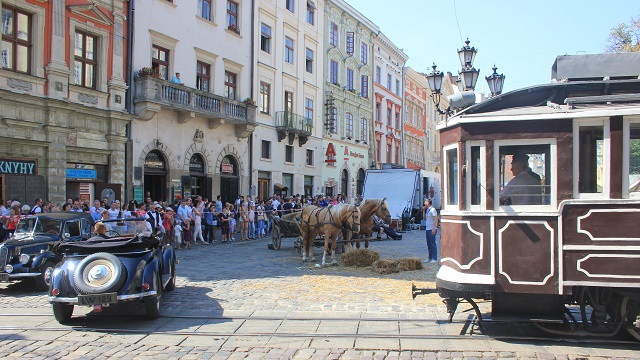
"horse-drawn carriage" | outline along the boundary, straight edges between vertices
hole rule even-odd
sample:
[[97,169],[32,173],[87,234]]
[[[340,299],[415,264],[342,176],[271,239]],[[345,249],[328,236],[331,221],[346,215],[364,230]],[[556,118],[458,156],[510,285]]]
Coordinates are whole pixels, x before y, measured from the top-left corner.
[[381,199],[369,199],[363,202],[362,206],[342,204],[323,208],[310,205],[299,211],[278,217],[270,215],[273,224],[272,235],[273,248],[277,250],[281,247],[282,237],[295,237],[294,247],[303,257],[304,261],[313,260],[312,249],[314,245],[324,245],[323,260],[321,264],[325,265],[326,255],[329,250],[329,242],[331,242],[332,259],[335,264],[335,251],[338,243],[356,244],[358,248],[361,241],[365,241],[365,248],[368,247],[368,242],[372,239],[373,215],[375,214],[389,223],[390,219],[389,208],[385,198]]

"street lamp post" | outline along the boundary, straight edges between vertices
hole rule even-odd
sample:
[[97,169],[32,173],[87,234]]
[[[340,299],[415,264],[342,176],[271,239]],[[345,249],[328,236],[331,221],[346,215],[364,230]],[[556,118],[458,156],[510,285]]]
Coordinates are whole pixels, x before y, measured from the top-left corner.
[[494,63],[494,67],[492,68],[493,72],[490,76],[486,77],[485,78],[488,84],[492,97],[501,94],[502,92],[505,76],[502,74],[497,74],[497,68]]
[[[439,105],[441,98],[441,87],[443,82],[444,74],[436,69],[435,63],[433,64],[431,73],[426,76],[432,92],[431,97],[439,113],[449,115],[454,114],[452,109],[461,109],[469,106],[475,104],[475,94],[474,90],[479,76],[480,70],[473,67],[473,62],[477,53],[477,48],[469,46],[470,42],[467,38],[463,47],[458,50],[458,54],[461,66],[459,74],[458,86],[461,92],[448,97],[450,105],[447,109],[442,110]],[[492,96],[501,94],[505,77],[503,74],[497,74],[495,64],[491,76],[486,77]]]

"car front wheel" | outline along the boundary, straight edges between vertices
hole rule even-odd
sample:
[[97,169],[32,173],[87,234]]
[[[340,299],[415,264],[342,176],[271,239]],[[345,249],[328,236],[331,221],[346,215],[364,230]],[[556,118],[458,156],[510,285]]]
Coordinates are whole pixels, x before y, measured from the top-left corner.
[[40,276],[35,279],[36,285],[37,290],[42,291],[48,291],[50,283],[52,274],[55,267],[55,262],[52,260],[47,260],[42,267]]
[[64,323],[68,322],[71,318],[73,313],[74,307],[74,305],[70,305],[57,303],[53,303],[52,306],[55,319],[60,323]]

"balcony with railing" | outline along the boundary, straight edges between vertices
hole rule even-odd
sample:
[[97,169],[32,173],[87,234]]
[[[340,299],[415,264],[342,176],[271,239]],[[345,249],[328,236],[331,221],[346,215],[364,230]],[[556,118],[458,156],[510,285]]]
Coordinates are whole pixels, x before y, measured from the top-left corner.
[[256,106],[248,102],[240,102],[217,95],[201,91],[152,76],[135,77],[135,88],[134,97],[135,109],[138,119],[145,120],[151,120],[160,110],[172,110],[178,112],[178,123],[187,123],[191,118],[198,117],[208,119],[210,129],[214,129],[223,124],[234,124],[237,137],[248,137],[256,127]]
[[291,112],[283,111],[275,113],[275,124],[278,135],[278,142],[288,138],[289,145],[292,145],[297,136],[299,140],[299,146],[303,146],[308,141],[308,137],[311,135],[313,127],[313,120],[309,118]]

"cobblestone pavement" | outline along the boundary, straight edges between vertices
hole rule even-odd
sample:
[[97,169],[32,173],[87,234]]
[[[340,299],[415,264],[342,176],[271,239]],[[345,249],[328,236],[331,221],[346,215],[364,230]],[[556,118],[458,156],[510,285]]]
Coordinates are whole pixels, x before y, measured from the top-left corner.
[[[284,238],[280,250],[268,250],[271,239],[215,243],[177,252],[179,260],[177,290],[163,295],[162,318],[152,321],[144,319],[140,304],[120,304],[95,315],[87,308],[76,307],[71,325],[60,325],[54,320],[45,295],[34,291],[29,283],[0,284],[0,358],[85,359],[320,359],[573,359],[640,358],[640,354],[623,344],[598,342],[587,346],[577,342],[574,346],[557,345],[552,341],[500,340],[506,335],[540,336],[531,325],[485,325],[485,336],[477,335],[477,329],[467,321],[471,314],[461,305],[453,323],[448,324],[446,308],[435,293],[411,299],[411,285],[433,289],[437,264],[425,264],[424,269],[381,276],[366,268],[349,268],[341,265],[318,267],[315,262],[304,263],[293,247],[294,239]],[[404,233],[404,239],[399,241],[387,240],[371,242],[370,248],[380,253],[382,258],[425,257],[426,248],[424,230]],[[419,337],[425,334],[442,336],[438,339]],[[454,335],[476,333],[460,340]],[[398,323],[396,319],[413,319],[417,321]],[[317,261],[321,252],[321,248],[314,248]],[[96,332],[92,328],[111,329]]]

